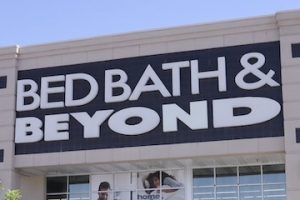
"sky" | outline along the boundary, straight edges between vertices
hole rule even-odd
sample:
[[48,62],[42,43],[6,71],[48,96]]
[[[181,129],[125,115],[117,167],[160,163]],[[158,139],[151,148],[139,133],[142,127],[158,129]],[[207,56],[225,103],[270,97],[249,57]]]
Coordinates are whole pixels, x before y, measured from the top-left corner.
[[278,12],[300,9],[300,0],[146,0],[41,0],[0,0],[0,48],[15,45],[26,46],[56,42],[75,40],[101,36],[112,35],[133,32],[168,28],[186,25],[203,24],[261,16],[272,15]]

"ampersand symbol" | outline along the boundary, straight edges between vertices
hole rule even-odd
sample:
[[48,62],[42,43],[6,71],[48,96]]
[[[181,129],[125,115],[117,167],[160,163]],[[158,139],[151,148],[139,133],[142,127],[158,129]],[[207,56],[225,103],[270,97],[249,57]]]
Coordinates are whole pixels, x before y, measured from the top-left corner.
[[[250,90],[259,88],[267,84],[268,85],[272,87],[279,86],[279,83],[272,79],[275,73],[273,70],[268,70],[270,71],[266,74],[259,70],[265,63],[265,56],[260,53],[255,52],[251,53],[248,53],[242,56],[241,61],[240,59],[241,65],[245,68],[239,72],[235,77],[235,81],[238,86],[243,89]],[[254,75],[260,79],[259,81],[251,83],[245,82],[244,79],[246,75],[250,74],[250,73]],[[251,58],[255,58],[257,59],[256,63],[252,64],[248,62]]]

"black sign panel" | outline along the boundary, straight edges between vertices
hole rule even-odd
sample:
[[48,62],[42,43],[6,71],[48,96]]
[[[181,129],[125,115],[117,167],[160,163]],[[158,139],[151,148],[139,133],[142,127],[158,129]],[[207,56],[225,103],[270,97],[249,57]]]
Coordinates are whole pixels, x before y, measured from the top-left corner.
[[[269,42],[256,44],[163,54],[73,65],[21,71],[18,74],[18,81],[31,80],[37,87],[35,91],[32,85],[23,84],[24,92],[29,91],[35,93],[37,106],[31,108],[19,107],[16,114],[17,121],[32,119],[39,122],[38,133],[30,132],[30,128],[37,124],[24,123],[22,128],[16,127],[16,137],[15,154],[21,154],[55,152],[95,149],[128,147],[153,145],[200,142],[254,138],[283,136],[282,96],[281,85],[281,74],[279,42]],[[94,78],[98,86],[97,95],[87,102],[77,106],[66,105],[66,93],[70,93],[65,76],[79,73],[86,74]],[[103,115],[103,122],[97,121],[99,135],[88,133],[88,125],[84,126],[84,120],[79,121],[73,113],[80,113],[84,116],[94,117],[97,111],[107,111],[107,117],[103,113],[99,114],[99,120]],[[91,90],[91,84],[78,78],[72,83],[72,99],[81,99],[88,95]],[[109,100],[107,90],[107,80],[111,80],[112,96],[122,96],[127,88],[128,96],[124,95],[120,100],[116,101]],[[17,94],[18,104],[27,105],[33,104],[33,97]],[[53,124],[54,116],[65,113],[68,118]],[[258,109],[260,102],[271,106],[264,113]],[[61,134],[66,137],[52,137],[50,131],[57,124],[55,136]],[[45,78],[59,76],[56,81],[42,83]],[[41,100],[39,98],[46,87],[47,99]],[[47,103],[60,102],[63,106],[55,105],[47,107]],[[111,78],[107,78],[112,69],[117,71]],[[148,120],[144,110],[151,115]],[[260,112],[265,116],[258,120]],[[43,100],[46,106],[39,106]],[[84,136],[86,127],[88,136]],[[117,75],[121,70],[124,75]],[[200,116],[205,119],[195,119]],[[39,136],[30,138],[34,134]],[[51,120],[46,120],[49,115]]]

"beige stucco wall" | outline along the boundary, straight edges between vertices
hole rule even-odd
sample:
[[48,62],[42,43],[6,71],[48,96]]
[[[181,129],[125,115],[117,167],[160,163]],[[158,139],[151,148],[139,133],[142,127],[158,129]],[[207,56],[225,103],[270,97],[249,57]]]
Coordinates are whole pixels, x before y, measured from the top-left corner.
[[300,62],[300,58],[293,58],[292,53],[291,44],[300,43],[300,12],[291,12],[289,13],[281,13],[276,16],[278,21],[280,36],[281,53],[282,71],[283,93],[284,111],[284,121],[285,141],[286,163],[287,187],[288,200],[295,200],[299,199],[300,193],[300,143],[296,143],[296,128],[300,128]]
[[[0,137],[0,149],[4,149],[4,162],[0,162],[0,179],[5,189],[18,187],[18,176],[15,171],[13,161],[14,163],[14,144],[13,140],[14,136],[15,107],[15,98],[16,76],[17,68],[16,70],[18,47],[0,48],[0,77],[7,76],[7,87],[0,89]],[[0,190],[0,194],[3,194],[3,190]]]
[[[300,11],[281,13],[271,16],[262,17],[203,25],[199,25],[118,35],[67,42],[25,47],[14,47],[0,49],[0,76],[8,75],[8,88],[0,90],[0,149],[4,149],[4,162],[0,164],[0,178],[5,185],[10,188],[20,187],[24,194],[24,199],[43,199],[45,195],[45,173],[39,176],[21,173],[23,168],[46,167],[71,165],[75,166],[84,164],[89,165],[103,163],[132,162],[144,160],[171,159],[198,158],[213,156],[235,156],[286,153],[286,163],[288,199],[293,200],[300,196],[300,144],[295,143],[295,128],[300,127],[300,68],[300,58],[291,58],[291,49],[290,44],[296,42],[300,43]],[[285,137],[252,139],[173,145],[158,145],[154,147],[136,147],[120,149],[79,151],[60,153],[21,155],[14,156],[14,147],[13,140],[14,130],[16,74],[17,70],[41,68],[107,60],[156,54],[230,46],[265,42],[280,41],[281,50],[285,127]],[[38,183],[39,188],[33,187],[32,183]],[[31,196],[33,191],[36,196]]]
[[18,181],[20,186],[19,187],[19,188],[22,192],[22,199],[27,200],[40,200],[45,199],[46,189],[46,181],[44,176],[37,176],[31,175],[33,176],[23,175],[19,175],[19,179]]

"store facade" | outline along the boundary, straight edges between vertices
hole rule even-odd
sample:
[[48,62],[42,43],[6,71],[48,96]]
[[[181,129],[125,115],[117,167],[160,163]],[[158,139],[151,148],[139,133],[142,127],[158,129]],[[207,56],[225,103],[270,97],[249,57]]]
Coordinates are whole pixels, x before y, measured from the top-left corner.
[[59,43],[25,47],[10,47],[0,49],[0,131],[0,179],[5,187],[21,189],[24,199],[122,199],[151,200],[168,199],[172,200],[189,199],[199,200],[218,199],[271,199],[275,200],[296,199],[300,194],[300,143],[300,67],[300,11],[292,11],[269,16],[211,24],[190,26]]

